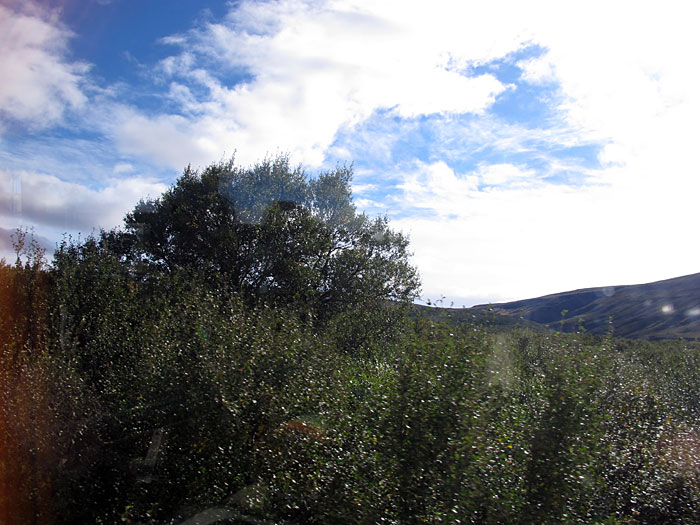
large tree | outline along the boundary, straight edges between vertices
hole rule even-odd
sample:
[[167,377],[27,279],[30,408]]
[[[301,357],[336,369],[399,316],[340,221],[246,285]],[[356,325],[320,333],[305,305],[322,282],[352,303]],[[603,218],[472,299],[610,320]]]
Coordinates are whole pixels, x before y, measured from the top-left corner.
[[356,212],[351,193],[352,167],[342,166],[310,178],[300,167],[292,168],[287,156],[278,156],[245,168],[236,166],[232,160],[213,164],[200,172],[187,168],[177,182],[159,198],[140,202],[126,218],[124,231],[107,234],[110,241],[135,268],[157,268],[166,272],[190,271],[204,273],[220,285],[225,284],[248,295],[276,301],[302,301],[327,314],[345,310],[350,306],[391,301],[408,302],[417,296],[419,285],[418,272],[409,264],[408,238],[390,229],[386,218],[372,218]]

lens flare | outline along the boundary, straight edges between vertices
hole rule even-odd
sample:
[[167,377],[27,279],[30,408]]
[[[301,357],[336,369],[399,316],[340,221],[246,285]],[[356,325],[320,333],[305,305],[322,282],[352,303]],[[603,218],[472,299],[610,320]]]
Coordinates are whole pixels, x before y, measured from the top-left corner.
[[686,316],[689,317],[696,317],[700,316],[700,307],[695,307],[688,309],[686,312]]

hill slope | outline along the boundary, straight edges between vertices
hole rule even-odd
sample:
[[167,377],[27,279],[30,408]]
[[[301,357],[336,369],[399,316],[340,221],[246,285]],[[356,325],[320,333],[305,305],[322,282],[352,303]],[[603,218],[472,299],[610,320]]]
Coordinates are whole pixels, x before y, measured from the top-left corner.
[[541,324],[502,312],[493,312],[493,307],[498,305],[481,306],[470,308],[451,308],[413,304],[410,315],[415,318],[424,318],[432,321],[457,325],[464,323],[488,326],[491,331],[504,332],[519,328],[524,328],[539,332],[545,332],[549,329]]
[[581,326],[590,333],[604,334],[612,327],[616,336],[642,339],[693,338],[700,337],[700,273],[646,284],[582,289],[513,302],[476,306],[469,309],[476,314],[487,312],[497,315],[530,321],[555,329],[571,332],[578,330]]

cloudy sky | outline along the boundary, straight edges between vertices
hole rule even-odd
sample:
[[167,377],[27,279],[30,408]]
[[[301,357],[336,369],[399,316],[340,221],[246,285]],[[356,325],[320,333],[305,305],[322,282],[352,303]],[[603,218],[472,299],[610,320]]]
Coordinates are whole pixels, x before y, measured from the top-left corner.
[[530,297],[576,288],[646,282],[700,271],[700,244],[697,237],[700,183],[696,144],[700,119],[700,89],[698,13],[694,2],[385,1],[369,0],[217,2],[210,0],[72,0],[39,2],[0,0],[0,254],[10,257],[9,233],[19,225],[29,226],[51,248],[64,232],[88,234],[96,228],[117,226],[140,197],[157,197],[187,166],[202,167],[235,154],[237,164],[247,165],[275,152],[287,152],[311,174],[353,161],[355,202],[361,211],[389,216],[394,227],[410,234],[415,263],[423,276],[423,297],[458,306]]

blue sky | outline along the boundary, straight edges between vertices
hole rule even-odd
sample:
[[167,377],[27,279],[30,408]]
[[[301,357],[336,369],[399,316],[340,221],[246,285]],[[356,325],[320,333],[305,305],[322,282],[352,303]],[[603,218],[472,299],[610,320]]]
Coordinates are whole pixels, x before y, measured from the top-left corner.
[[692,2],[622,2],[440,2],[372,1],[187,1],[75,0],[34,2],[7,0],[0,4],[0,244],[0,255],[10,258],[9,234],[18,226],[31,226],[49,248],[64,235],[115,227],[141,197],[155,197],[174,182],[187,164],[199,167],[234,155],[243,166],[277,152],[286,152],[312,174],[343,162],[355,163],[354,202],[368,214],[388,214],[394,226],[410,235],[415,262],[423,277],[423,297],[458,306],[537,296],[573,288],[646,282],[700,271],[694,232],[699,181],[694,139],[700,115],[700,78],[693,64],[700,41],[692,22],[697,16]]

